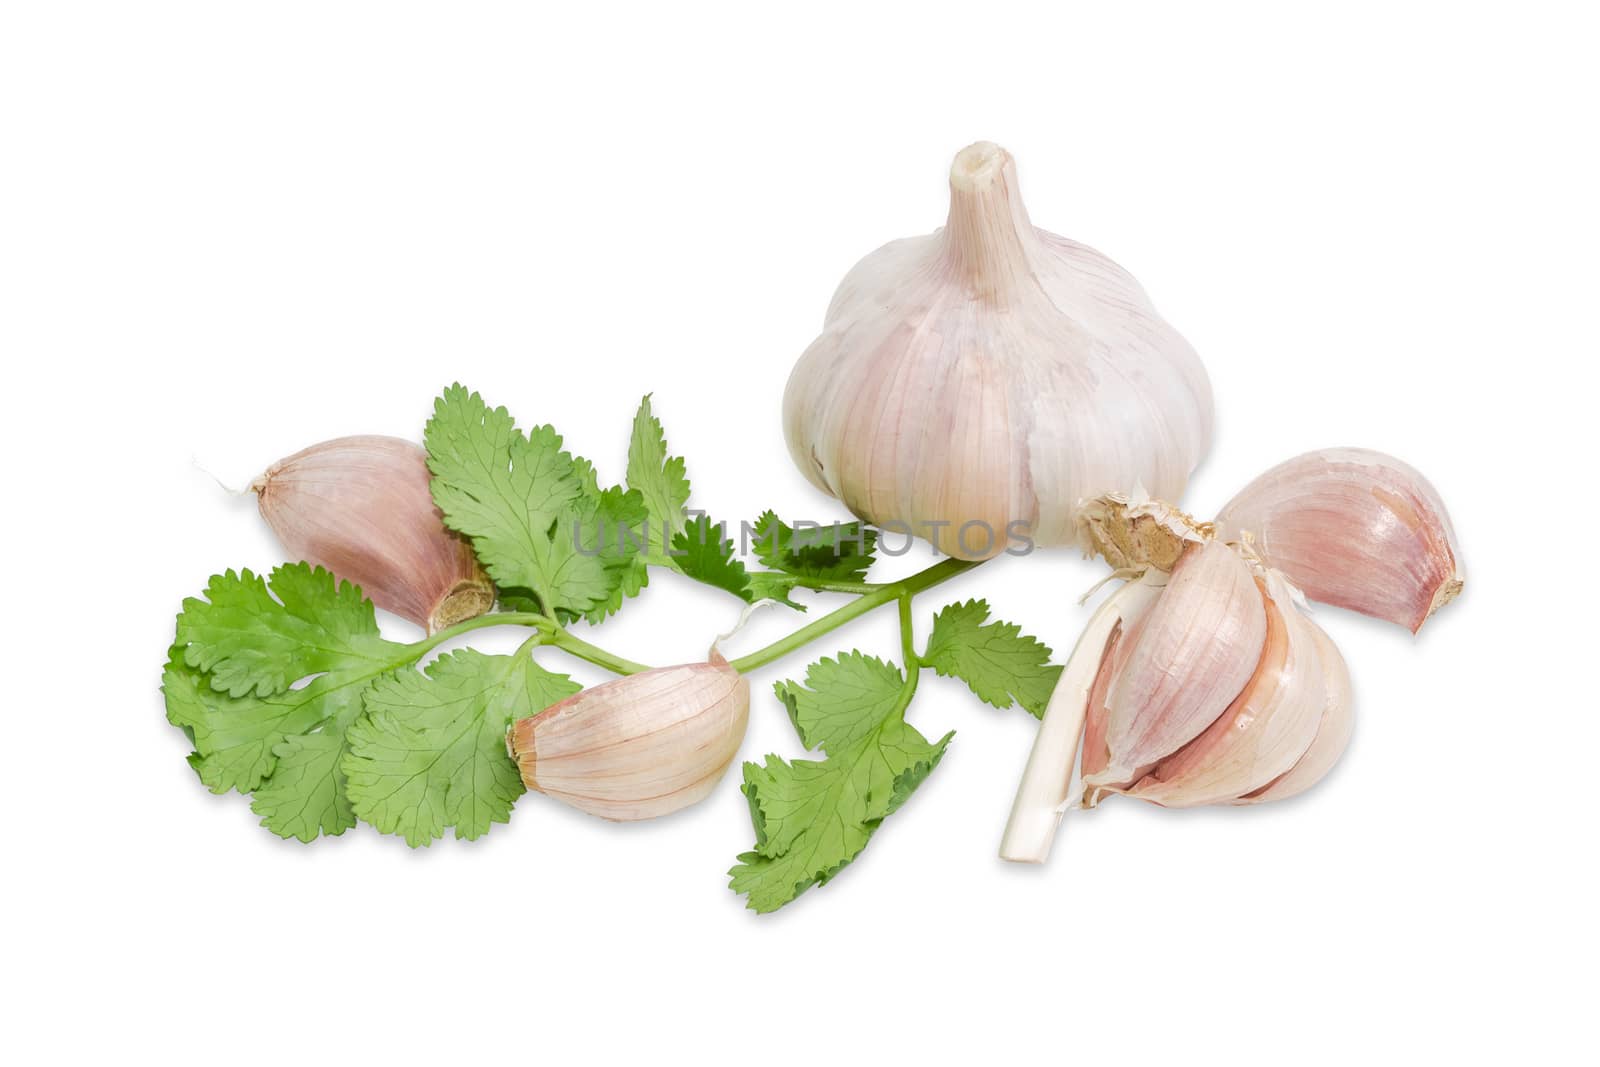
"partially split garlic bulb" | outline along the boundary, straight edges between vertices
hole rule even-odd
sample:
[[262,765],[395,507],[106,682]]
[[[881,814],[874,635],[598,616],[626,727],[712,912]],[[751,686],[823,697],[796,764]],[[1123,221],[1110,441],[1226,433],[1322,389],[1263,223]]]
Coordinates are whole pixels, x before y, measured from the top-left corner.
[[749,708],[749,684],[715,651],[709,661],[650,670],[587,689],[511,726],[506,743],[526,785],[590,814],[617,821],[643,820],[676,811],[706,797],[726,771],[744,738]]
[[[1351,688],[1344,660],[1329,637],[1301,610],[1299,583],[1312,597],[1415,627],[1461,589],[1462,576],[1449,519],[1434,490],[1413,469],[1381,453],[1343,449],[1308,454],[1272,469],[1237,496],[1215,523],[1199,523],[1157,500],[1103,497],[1085,508],[1085,539],[1116,567],[1144,571],[1097,610],[1053,694],[1016,798],[1000,851],[1006,859],[1040,863],[1047,855],[1062,812],[1077,799],[1088,807],[1117,792],[1170,807],[1256,803],[1295,795],[1313,785],[1337,762],[1352,734]],[[1082,732],[1081,792],[1070,786]]]
[[495,600],[494,587],[478,565],[470,546],[446,529],[432,498],[425,449],[412,442],[385,436],[351,436],[320,443],[277,462],[252,483],[261,513],[292,558],[324,567],[340,579],[357,585],[377,606],[424,626],[431,633],[490,610]]
[[1160,318],[1135,279],[1099,252],[1032,226],[1022,204],[1012,157],[997,145],[979,142],[958,153],[951,169],[949,223],[932,235],[894,241],[866,257],[843,279],[828,310],[823,332],[798,361],[784,399],[785,434],[793,459],[810,480],[868,522],[927,538],[942,552],[967,559],[993,557],[1022,536],[1044,546],[1073,541],[1080,503],[1105,493],[1143,490],[1176,501],[1209,446],[1213,407],[1206,373],[1190,346]]

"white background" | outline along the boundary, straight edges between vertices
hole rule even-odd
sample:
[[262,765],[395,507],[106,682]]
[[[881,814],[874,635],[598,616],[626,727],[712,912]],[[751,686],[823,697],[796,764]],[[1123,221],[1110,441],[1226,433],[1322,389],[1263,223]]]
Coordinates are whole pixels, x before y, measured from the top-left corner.
[[[0,22],[0,344],[6,387],[5,912],[6,1052],[13,1063],[146,1052],[172,1063],[990,1061],[1241,1063],[1409,1060],[1570,1062],[1593,1052],[1595,848],[1594,402],[1598,290],[1595,32],[1573,5],[1051,5],[809,4],[795,6],[282,4],[10,4]],[[928,735],[959,731],[944,764],[847,872],[774,917],[746,913],[722,874],[752,834],[732,779],[703,805],[656,824],[610,826],[533,795],[485,839],[412,851],[365,828],[308,847],[269,836],[238,797],[205,793],[156,694],[174,610],[216,570],[280,560],[249,499],[229,498],[191,460],[234,485],[308,442],[359,431],[416,436],[437,389],[460,379],[529,421],[551,421],[615,479],[638,396],[650,390],[702,504],[723,515],[840,513],[790,467],[777,420],[782,387],[844,270],[880,243],[942,224],[948,157],[980,137],[1013,150],[1034,222],[1097,246],[1132,270],[1208,363],[1220,432],[1185,502],[1206,514],[1262,468],[1310,447],[1351,444],[1390,450],[1428,472],[1450,505],[1465,548],[1467,592],[1417,638],[1341,611],[1318,611],[1352,666],[1360,702],[1358,736],[1335,775],[1303,799],[1258,810],[1175,813],[1121,801],[1068,821],[1047,868],[1004,866],[994,852],[1034,725],[929,675],[911,717]],[[945,600],[977,594],[1063,651],[1089,615],[1074,601],[1105,569],[1060,551],[986,567],[920,603],[922,625]],[[736,612],[718,595],[662,578],[596,637],[626,655],[663,663],[695,657]],[[803,657],[759,673],[744,757],[801,751],[767,685],[804,669]],[[892,619],[873,618],[810,651],[896,651]],[[768,610],[734,646],[752,649],[795,621]]]

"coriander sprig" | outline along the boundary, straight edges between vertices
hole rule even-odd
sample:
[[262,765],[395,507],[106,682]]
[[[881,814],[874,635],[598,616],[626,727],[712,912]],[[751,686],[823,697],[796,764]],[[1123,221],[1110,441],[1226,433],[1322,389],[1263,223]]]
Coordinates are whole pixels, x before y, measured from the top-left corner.
[[[665,434],[646,396],[631,428],[625,484],[602,488],[595,465],[567,451],[554,427],[519,430],[509,413],[454,385],[437,400],[425,432],[432,497],[447,527],[466,541],[498,588],[499,608],[405,644],[381,635],[372,603],[354,586],[309,563],[285,563],[263,578],[247,570],[216,575],[201,597],[185,600],[163,683],[169,719],[193,741],[192,766],[213,792],[246,792],[268,830],[304,841],[341,834],[361,820],[420,847],[445,834],[474,839],[508,818],[525,785],[503,742],[509,726],[579,692],[578,683],[536,661],[541,650],[554,649],[622,677],[654,670],[571,632],[574,621],[599,625],[663,571],[701,582],[748,603],[769,599],[805,611],[790,595],[800,589],[850,598],[847,602],[726,666],[745,675],[791,655],[880,607],[897,606],[902,667],[853,651],[812,663],[802,682],[779,682],[773,689],[805,746],[824,758],[745,764],[743,789],[750,801],[757,842],[733,870],[733,886],[759,911],[772,910],[838,873],[937,765],[954,733],[931,743],[904,720],[924,669],[963,679],[985,702],[1004,707],[1016,701],[1037,715],[1055,675],[1046,647],[1006,623],[992,623],[982,600],[952,604],[936,615],[925,651],[914,651],[913,598],[980,565],[950,558],[894,582],[868,582],[878,532],[855,522],[811,529],[786,524],[769,510],[754,523],[756,567],[741,558],[723,526],[688,510],[690,485],[683,459],[670,455]],[[443,644],[499,625],[533,631],[511,656],[457,650],[429,659]]]

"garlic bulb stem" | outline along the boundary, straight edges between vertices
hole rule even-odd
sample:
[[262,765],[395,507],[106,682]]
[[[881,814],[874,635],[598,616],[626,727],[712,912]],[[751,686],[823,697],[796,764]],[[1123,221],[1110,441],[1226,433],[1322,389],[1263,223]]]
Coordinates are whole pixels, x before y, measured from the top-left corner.
[[953,272],[967,279],[974,296],[1004,305],[1006,297],[1031,274],[1030,253],[1039,240],[1021,200],[1015,166],[1010,156],[996,144],[979,141],[956,154],[950,173],[950,205],[947,224],[941,236],[945,258]]
[[1152,568],[1114,593],[1095,612],[1074,649],[1051,696],[1023,774],[1000,847],[1000,858],[1014,862],[1043,863],[1047,858],[1063,812],[1069,803],[1071,781],[1085,720],[1090,693],[1110,636],[1119,624],[1138,617],[1156,601],[1169,576]]

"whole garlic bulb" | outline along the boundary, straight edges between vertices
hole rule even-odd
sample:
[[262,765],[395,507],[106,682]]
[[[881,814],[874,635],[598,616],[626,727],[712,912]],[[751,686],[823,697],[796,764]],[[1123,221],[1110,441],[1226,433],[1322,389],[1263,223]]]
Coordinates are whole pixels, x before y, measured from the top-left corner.
[[426,627],[430,633],[489,611],[496,599],[493,585],[478,565],[470,545],[446,529],[432,498],[426,452],[420,445],[402,439],[371,435],[340,438],[317,444],[275,463],[252,483],[261,513],[291,557],[324,567],[340,579],[357,585],[377,606]]
[[713,653],[710,661],[655,669],[618,679],[581,692],[533,716],[515,722],[507,733],[507,745],[526,785],[588,813],[616,821],[644,820],[677,811],[705,797],[724,774],[743,740],[748,718],[749,684],[720,655]]
[[1211,442],[1212,400],[1206,373],[1190,346],[1160,318],[1137,282],[1123,269],[1088,247],[1033,227],[1023,207],[1011,155],[982,141],[959,152],[951,168],[949,223],[931,235],[890,242],[858,263],[838,286],[822,333],[797,362],[783,400],[785,434],[793,458],[808,479],[867,521],[927,538],[941,551],[962,558],[987,558],[1008,548],[1008,536],[1024,531],[1040,546],[1072,542],[1080,503],[1103,493],[1142,490],[1175,501]]

